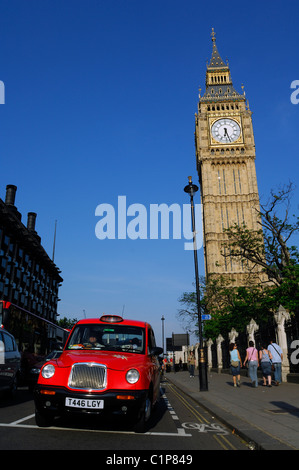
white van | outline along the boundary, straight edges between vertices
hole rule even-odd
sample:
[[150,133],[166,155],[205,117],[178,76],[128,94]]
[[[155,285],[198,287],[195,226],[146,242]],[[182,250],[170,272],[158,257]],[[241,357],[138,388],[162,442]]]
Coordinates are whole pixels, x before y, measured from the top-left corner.
[[5,330],[1,328],[0,331],[0,391],[6,391],[12,394],[14,393],[17,387],[18,379],[20,374],[21,362],[21,356],[18,350],[16,342],[13,336]]

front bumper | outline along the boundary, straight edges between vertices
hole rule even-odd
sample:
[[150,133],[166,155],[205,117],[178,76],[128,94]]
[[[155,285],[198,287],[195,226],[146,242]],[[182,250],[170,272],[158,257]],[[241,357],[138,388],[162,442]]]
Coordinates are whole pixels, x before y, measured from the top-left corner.
[[[113,390],[102,392],[79,392],[60,387],[47,387],[37,384],[34,390],[34,399],[36,410],[41,413],[55,416],[59,416],[65,413],[74,413],[108,414],[132,415],[138,418],[141,412],[144,408],[145,402],[147,395],[147,390],[132,391],[124,390]],[[86,402],[92,400],[103,400],[103,409],[95,409],[88,407],[70,407],[66,405],[66,398],[71,398],[74,400],[86,400]]]

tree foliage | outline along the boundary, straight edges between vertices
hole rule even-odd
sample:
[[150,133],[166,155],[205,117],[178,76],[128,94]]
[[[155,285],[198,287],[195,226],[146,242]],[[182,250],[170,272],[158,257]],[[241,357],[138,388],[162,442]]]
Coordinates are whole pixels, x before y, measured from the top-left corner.
[[78,320],[76,318],[72,319],[66,318],[68,317],[63,317],[57,321],[57,325],[63,328],[71,329],[75,324]]
[[[227,279],[221,277],[218,279],[213,279],[202,288],[201,298],[202,312],[211,314],[211,320],[204,321],[204,337],[214,339],[220,334],[225,337],[233,327],[238,331],[244,331],[252,318],[259,324],[266,323],[272,311],[273,301],[270,296],[267,288],[262,290],[258,287],[253,286],[247,287],[235,287],[228,283]],[[194,292],[185,293],[178,299],[181,306],[178,313],[179,318],[184,322],[188,324],[188,329],[196,328],[195,332],[198,332],[198,321],[196,303],[196,296]]]
[[[294,188],[292,182],[275,192],[271,190],[271,195],[267,203],[260,206],[260,210],[258,213],[258,223],[261,227],[257,232],[250,229],[244,224],[240,225],[236,224],[224,230],[228,237],[228,241],[222,245],[226,249],[222,254],[223,256],[236,258],[240,261],[250,261],[250,269],[253,273],[256,266],[262,267],[263,272],[266,273],[269,282],[278,286],[284,283],[286,277],[295,279],[297,274],[295,269],[290,269],[298,264],[299,258],[298,249],[294,246],[288,246],[289,241],[293,235],[299,232],[299,217],[294,215],[290,216],[290,202]],[[279,215],[283,212],[283,216]]]

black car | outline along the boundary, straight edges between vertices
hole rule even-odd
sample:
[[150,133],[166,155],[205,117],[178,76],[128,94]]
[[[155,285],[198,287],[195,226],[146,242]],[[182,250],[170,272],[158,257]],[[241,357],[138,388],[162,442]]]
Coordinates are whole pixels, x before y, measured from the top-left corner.
[[55,359],[59,358],[63,351],[61,350],[55,350],[51,352],[44,358],[44,359],[36,363],[29,371],[29,373],[27,378],[28,382],[29,390],[33,390],[37,382],[39,375],[41,369],[45,363],[51,360],[55,360]]
[[0,331],[0,392],[4,391],[13,394],[17,388],[18,382],[20,376],[21,364],[21,356],[18,350],[16,342],[13,336],[5,330],[1,328]]

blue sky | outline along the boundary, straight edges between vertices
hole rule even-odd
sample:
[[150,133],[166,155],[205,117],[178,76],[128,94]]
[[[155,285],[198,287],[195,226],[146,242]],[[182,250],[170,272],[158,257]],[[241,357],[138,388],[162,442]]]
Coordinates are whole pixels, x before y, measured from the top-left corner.
[[[215,29],[218,49],[223,59],[229,61],[234,86],[240,93],[243,82],[253,115],[256,149],[256,166],[260,198],[265,200],[270,190],[291,180],[298,186],[298,137],[299,106],[291,103],[291,82],[299,78],[297,10],[295,1],[254,1],[250,3],[213,1],[143,0],[0,0],[0,79],[5,83],[5,105],[0,105],[0,158],[1,178],[0,197],[4,200],[6,184],[17,185],[16,204],[26,225],[27,211],[37,212],[36,228],[48,253],[52,255],[55,219],[57,223],[55,262],[61,270],[64,281],[60,291],[59,315],[70,317],[97,316],[103,313],[124,313],[125,317],[151,321],[161,345],[161,315],[165,316],[165,336],[183,331],[177,319],[178,299],[182,293],[193,289],[194,275],[193,252],[184,250],[184,240],[98,240],[95,235],[95,208],[104,202],[117,207],[118,196],[125,195],[128,204],[187,204],[188,197],[183,190],[189,175],[197,182],[194,141],[194,115],[197,110],[198,88],[204,89],[206,65],[212,52],[211,27]],[[293,210],[298,213],[298,188],[293,199]],[[200,274],[204,274],[201,249],[199,250]]]

